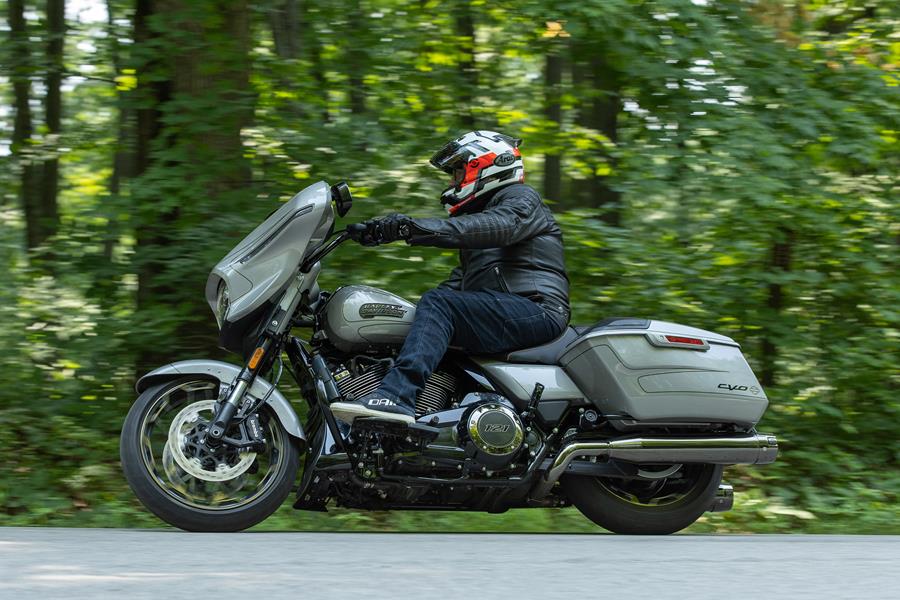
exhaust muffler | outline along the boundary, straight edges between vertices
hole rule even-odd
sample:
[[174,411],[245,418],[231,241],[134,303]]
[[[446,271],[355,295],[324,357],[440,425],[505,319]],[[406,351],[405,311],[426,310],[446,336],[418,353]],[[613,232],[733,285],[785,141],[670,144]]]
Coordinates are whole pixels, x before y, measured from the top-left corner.
[[599,457],[633,463],[666,463],[670,464],[689,463],[722,464],[769,464],[775,461],[778,451],[777,437],[770,434],[753,433],[731,436],[669,438],[640,436],[597,441],[581,441],[571,443],[562,448],[547,472],[544,481],[538,484],[534,497],[541,497],[546,493],[566,470],[572,460],[581,457]]

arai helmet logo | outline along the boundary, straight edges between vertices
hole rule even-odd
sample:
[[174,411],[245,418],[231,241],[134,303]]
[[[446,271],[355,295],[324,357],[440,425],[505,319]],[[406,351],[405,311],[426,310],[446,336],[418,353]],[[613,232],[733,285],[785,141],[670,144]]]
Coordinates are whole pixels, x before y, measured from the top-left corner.
[[493,160],[494,165],[503,167],[504,166],[508,166],[514,163],[516,158],[511,152],[505,152],[495,157],[494,162]]
[[749,386],[741,385],[732,385],[724,383],[720,383],[717,387],[720,389],[725,389],[731,391],[747,391]]

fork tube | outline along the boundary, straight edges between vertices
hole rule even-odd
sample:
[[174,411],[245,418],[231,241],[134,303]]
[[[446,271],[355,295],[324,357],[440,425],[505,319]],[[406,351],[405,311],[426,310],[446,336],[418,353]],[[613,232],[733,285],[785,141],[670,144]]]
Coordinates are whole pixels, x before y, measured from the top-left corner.
[[221,439],[233,417],[236,413],[245,394],[253,382],[259,370],[267,362],[267,356],[272,345],[272,338],[266,337],[262,342],[237,376],[235,383],[226,400],[221,407],[207,433],[207,437],[215,441]]
[[[346,451],[344,439],[328,403],[341,396],[322,356],[318,354],[312,355],[305,349],[296,337],[292,337],[289,341],[286,348],[289,359],[294,363],[298,363],[312,378],[316,393],[316,400],[325,422],[335,441],[341,450]],[[324,394],[320,394],[317,384],[321,384],[321,390]]]

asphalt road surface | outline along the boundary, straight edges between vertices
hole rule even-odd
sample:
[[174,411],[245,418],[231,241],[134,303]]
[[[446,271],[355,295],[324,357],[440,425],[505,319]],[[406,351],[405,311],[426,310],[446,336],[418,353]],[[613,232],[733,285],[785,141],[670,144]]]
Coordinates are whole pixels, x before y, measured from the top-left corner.
[[702,536],[636,537],[601,535],[246,533],[236,534],[191,534],[173,531],[0,528],[0,599],[97,598],[136,599],[199,598],[262,600],[272,598],[389,598],[393,600],[439,598],[473,599],[516,598],[727,599],[900,599],[900,536]]

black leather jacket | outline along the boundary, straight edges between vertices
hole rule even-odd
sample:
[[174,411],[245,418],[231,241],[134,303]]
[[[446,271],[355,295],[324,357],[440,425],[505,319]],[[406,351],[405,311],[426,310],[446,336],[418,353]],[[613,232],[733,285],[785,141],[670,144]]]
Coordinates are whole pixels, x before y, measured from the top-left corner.
[[460,249],[460,265],[453,270],[449,279],[438,287],[467,291],[488,289],[526,296],[568,323],[569,313],[568,289],[561,230],[537,191],[524,184],[513,184],[500,189],[492,195],[479,213],[457,215],[447,219],[429,218],[414,218],[409,244]]

